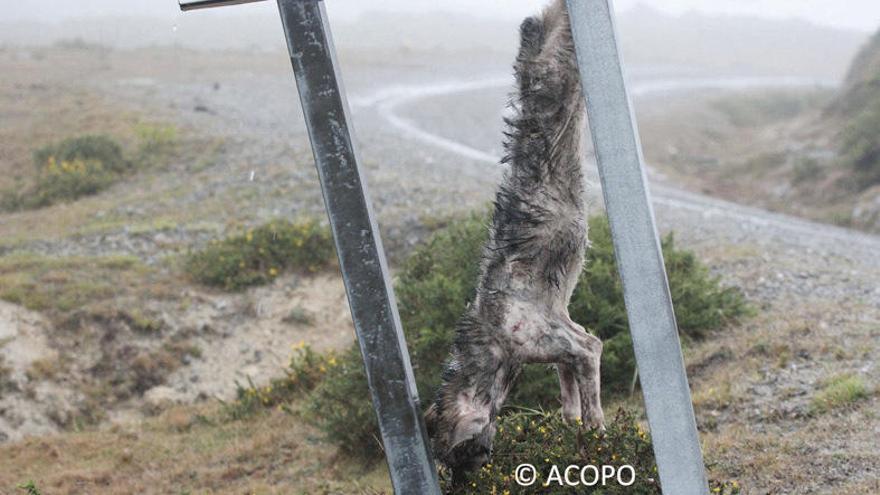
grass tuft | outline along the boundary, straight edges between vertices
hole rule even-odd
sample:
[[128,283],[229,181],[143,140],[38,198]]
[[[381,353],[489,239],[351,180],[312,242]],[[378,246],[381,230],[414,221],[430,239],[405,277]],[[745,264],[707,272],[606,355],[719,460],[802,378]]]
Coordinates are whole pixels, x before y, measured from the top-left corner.
[[828,380],[814,396],[811,403],[811,411],[814,413],[823,413],[847,407],[869,397],[869,390],[863,379],[857,375],[849,374],[843,374],[835,376]]
[[111,299],[119,293],[120,282],[133,283],[145,273],[145,269],[136,258],[127,256],[77,257],[52,257],[20,252],[0,258],[0,299],[23,306],[30,310],[47,312],[51,316],[61,316],[94,303]]
[[36,485],[32,480],[24,484],[18,485],[18,489],[22,490],[29,495],[42,495],[42,493]]

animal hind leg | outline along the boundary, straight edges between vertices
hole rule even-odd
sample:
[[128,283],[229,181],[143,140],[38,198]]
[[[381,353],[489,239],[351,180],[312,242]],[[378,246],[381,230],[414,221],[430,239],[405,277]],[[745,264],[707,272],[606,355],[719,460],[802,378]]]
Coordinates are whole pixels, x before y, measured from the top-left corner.
[[604,414],[601,406],[600,385],[600,370],[601,356],[603,345],[600,339],[589,333],[582,327],[567,318],[566,330],[577,343],[583,351],[574,364],[578,388],[580,395],[581,417],[583,423],[589,427],[604,429]]
[[569,364],[559,363],[556,366],[560,384],[561,397],[563,418],[567,420],[576,420],[581,418],[581,399],[577,377],[577,369]]
[[551,323],[545,327],[534,330],[527,342],[520,346],[520,355],[525,363],[556,363],[559,371],[563,405],[563,414],[568,418],[580,418],[587,426],[599,428],[604,427],[604,415],[601,408],[600,389],[600,363],[602,342],[566,317],[557,323]]

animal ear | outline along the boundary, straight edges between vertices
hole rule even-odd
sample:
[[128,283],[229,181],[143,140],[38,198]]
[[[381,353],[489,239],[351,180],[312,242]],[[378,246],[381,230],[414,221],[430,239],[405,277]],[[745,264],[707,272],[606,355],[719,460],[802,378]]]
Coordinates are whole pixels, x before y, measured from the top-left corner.
[[533,58],[540,54],[545,38],[545,34],[543,21],[536,17],[532,16],[526,18],[522,23],[520,27],[520,52],[519,54],[520,60]]

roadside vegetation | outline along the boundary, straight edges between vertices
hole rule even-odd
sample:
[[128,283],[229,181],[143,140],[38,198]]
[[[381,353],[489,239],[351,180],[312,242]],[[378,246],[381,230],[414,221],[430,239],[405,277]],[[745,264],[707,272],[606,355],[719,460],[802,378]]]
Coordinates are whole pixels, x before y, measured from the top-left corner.
[[[515,478],[516,467],[524,463],[533,465],[542,476],[535,481],[534,491],[549,494],[569,494],[580,490],[606,495],[661,494],[660,484],[650,436],[637,421],[632,413],[620,409],[609,419],[605,433],[588,430],[575,423],[565,423],[559,414],[541,411],[521,410],[501,418],[495,440],[493,462],[470,476],[455,493],[479,495],[523,493]],[[613,466],[616,471],[603,482],[601,471],[585,470],[582,479],[579,471],[572,472],[570,478],[581,485],[577,488],[567,485],[564,471],[569,465],[584,466]],[[738,482],[711,480],[710,487],[712,494],[735,495],[742,493]],[[449,479],[442,479],[449,488]]]
[[0,206],[7,211],[40,208],[63,202],[68,202],[99,193],[140,169],[156,166],[169,157],[177,143],[177,131],[173,126],[140,124],[134,130],[138,143],[136,149],[129,154],[125,153],[121,144],[111,136],[102,134],[86,135],[68,138],[56,143],[46,145],[33,152],[33,180],[29,186],[6,190],[0,198]]
[[328,229],[313,220],[294,222],[277,220],[221,240],[214,240],[207,247],[190,253],[185,262],[185,270],[190,277],[201,284],[231,291],[237,291],[252,286],[265,284],[275,279],[284,271],[293,270],[310,273],[332,265],[335,259],[334,245]]
[[639,117],[647,160],[678,184],[685,185],[689,189],[743,204],[804,217],[845,227],[880,232],[880,34],[879,30],[865,43],[851,63],[847,75],[838,88],[814,87],[756,88],[718,94],[714,92],[695,92],[691,95],[670,96],[661,108],[641,110]]
[[849,374],[842,374],[834,376],[827,380],[813,397],[811,407],[812,412],[817,413],[822,413],[850,406],[862,400],[866,399],[871,395],[868,387],[860,376]]
[[[147,308],[160,301],[171,301],[175,293],[174,277],[131,256],[114,255],[100,256],[49,256],[27,253],[15,253],[0,257],[0,299],[44,315],[52,352],[43,358],[32,361],[25,371],[27,380],[20,382],[17,392],[33,398],[41,383],[63,381],[68,390],[76,392],[76,398],[57,402],[50,418],[54,425],[62,429],[78,429],[97,424],[106,419],[112,405],[140,396],[147,390],[164,382],[166,377],[185,362],[200,355],[200,350],[185,333],[170,335],[162,315]],[[4,381],[0,376],[0,390]]]
[[826,104],[830,98],[830,91],[824,90],[797,92],[776,90],[763,92],[749,93],[733,96],[718,97],[709,102],[712,107],[722,112],[733,125],[740,128],[771,124],[793,118]]
[[79,257],[54,257],[24,253],[0,256],[0,299],[23,306],[30,310],[42,312],[59,321],[76,311],[110,300],[120,294],[120,285],[131,289],[144,283],[152,270],[142,264],[135,258],[128,256]]
[[[420,395],[429,399],[438,385],[442,366],[453,338],[456,323],[472,296],[478,272],[479,255],[487,235],[485,215],[474,215],[451,221],[415,251],[403,265],[396,282],[396,293]],[[361,357],[356,344],[343,352],[322,357],[303,349],[281,379],[261,388],[252,384],[240,389],[237,402],[229,407],[235,419],[257,411],[260,406],[276,407],[299,397],[306,397],[306,418],[319,427],[330,441],[338,445],[343,452],[366,461],[374,460],[381,451],[378,447],[379,432],[369,398]],[[584,272],[571,304],[572,318],[606,341],[602,365],[603,391],[606,396],[621,396],[629,393],[636,383],[635,364],[620,284],[616,268],[607,221],[600,216],[590,219],[591,248],[588,252]],[[673,235],[663,239],[664,254],[681,331],[685,341],[698,339],[748,314],[749,308],[740,292],[736,288],[724,287],[690,252],[676,248]],[[508,402],[510,406],[557,408],[558,404],[558,385],[555,372],[547,366],[533,365],[525,370]]]
[[839,137],[839,152],[845,165],[853,170],[854,176],[846,182],[850,189],[859,191],[880,183],[880,31],[878,31],[859,52],[851,65],[843,90],[828,109],[827,113],[841,120],[843,127]]

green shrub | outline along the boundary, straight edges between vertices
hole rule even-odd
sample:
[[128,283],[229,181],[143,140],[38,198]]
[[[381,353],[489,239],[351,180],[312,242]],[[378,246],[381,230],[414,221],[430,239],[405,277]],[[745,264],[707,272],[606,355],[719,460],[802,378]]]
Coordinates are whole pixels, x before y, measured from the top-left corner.
[[117,173],[125,172],[131,165],[124,159],[122,148],[116,141],[106,135],[87,135],[83,136],[65,139],[59,143],[41,148],[34,153],[34,164],[40,171],[54,156],[55,162],[92,161],[99,162],[105,170]]
[[[606,495],[621,494],[661,494],[656,464],[649,435],[638,425],[631,413],[620,409],[603,434],[575,424],[563,422],[559,414],[540,412],[517,412],[501,418],[495,440],[492,462],[473,474],[453,491],[457,494],[513,494],[524,493],[565,494],[586,492]],[[623,486],[614,478],[608,479],[603,487],[601,473],[595,486],[569,486],[565,484],[565,468],[572,466],[596,466],[600,474],[603,466],[611,466],[620,471],[620,480],[628,486]],[[522,487],[516,482],[515,471],[520,464],[531,464],[541,476],[530,487]],[[720,482],[712,481],[712,493],[731,495],[741,493],[737,482]],[[589,468],[584,471],[584,480],[591,485],[596,478],[596,472]],[[580,483],[580,471],[572,470],[570,481]],[[448,477],[441,473],[443,484],[450,488]],[[632,472],[628,470],[622,466],[632,466]]]
[[62,201],[70,201],[85,196],[95,194],[109,187],[116,179],[116,174],[105,168],[102,162],[93,160],[85,161],[79,159],[57,162],[54,157],[50,157],[38,176],[35,186],[26,201],[29,206],[36,207],[46,206]]
[[36,174],[32,185],[22,190],[17,189],[4,191],[0,200],[0,206],[4,210],[13,210],[45,207],[58,202],[71,201],[100,192],[114,183],[130,168],[130,164],[124,158],[121,146],[109,137],[100,135],[90,135],[63,140],[59,143],[43,147],[33,153],[33,159]]
[[378,459],[382,454],[380,435],[368,390],[367,382],[361,355],[357,346],[351,346],[339,356],[337,367],[332,367],[309,396],[306,402],[305,419],[320,428],[328,441],[338,446],[341,453],[347,457],[369,463]]
[[880,181],[880,98],[877,98],[857,114],[846,126],[842,134],[840,152],[846,164],[855,170],[858,176],[853,181],[855,186],[860,189],[864,189]]
[[332,264],[334,257],[334,246],[328,229],[313,221],[304,221],[296,223],[280,220],[276,220],[241,234],[221,240],[215,240],[204,249],[189,254],[185,262],[185,270],[194,279],[202,284],[234,291],[272,281],[284,270],[293,269],[314,272]]
[[[404,263],[396,285],[396,294],[420,396],[428,403],[439,383],[442,365],[454,336],[455,325],[473,294],[481,251],[487,236],[485,217],[474,215],[451,224],[434,235]],[[572,299],[570,310],[572,318],[602,338],[605,343],[602,365],[603,392],[608,395],[629,390],[634,376],[635,364],[621,288],[614,258],[609,228],[604,217],[594,217],[589,221],[592,246],[588,251],[584,271]],[[329,372],[310,397],[311,419],[345,451],[356,456],[375,455],[374,443],[379,436],[367,389],[362,361],[356,345],[340,357],[340,365]],[[747,312],[747,306],[740,292],[732,288],[724,288],[690,252],[676,249],[673,236],[669,234],[662,244],[680,331],[687,337],[698,338]],[[509,404],[551,409],[558,407],[558,383],[555,372],[546,365],[533,365],[526,367],[509,400]]]
[[173,126],[140,124],[134,130],[139,142],[137,152],[131,159],[127,159],[121,145],[107,135],[88,135],[66,139],[58,143],[45,146],[33,152],[35,175],[31,187],[17,187],[3,191],[0,197],[0,210],[13,210],[39,208],[66,201],[72,201],[85,196],[96,194],[133,172],[138,167],[154,165],[158,161],[167,160],[177,142],[177,130]]
[[269,384],[263,387],[259,387],[249,380],[247,385],[237,384],[236,399],[224,407],[224,412],[227,419],[234,420],[243,419],[267,408],[276,407],[284,407],[292,400],[312,390],[321,381],[328,370],[338,365],[338,360],[334,353],[318,354],[303,342],[293,348],[295,352],[286,369],[283,377],[271,380]]

